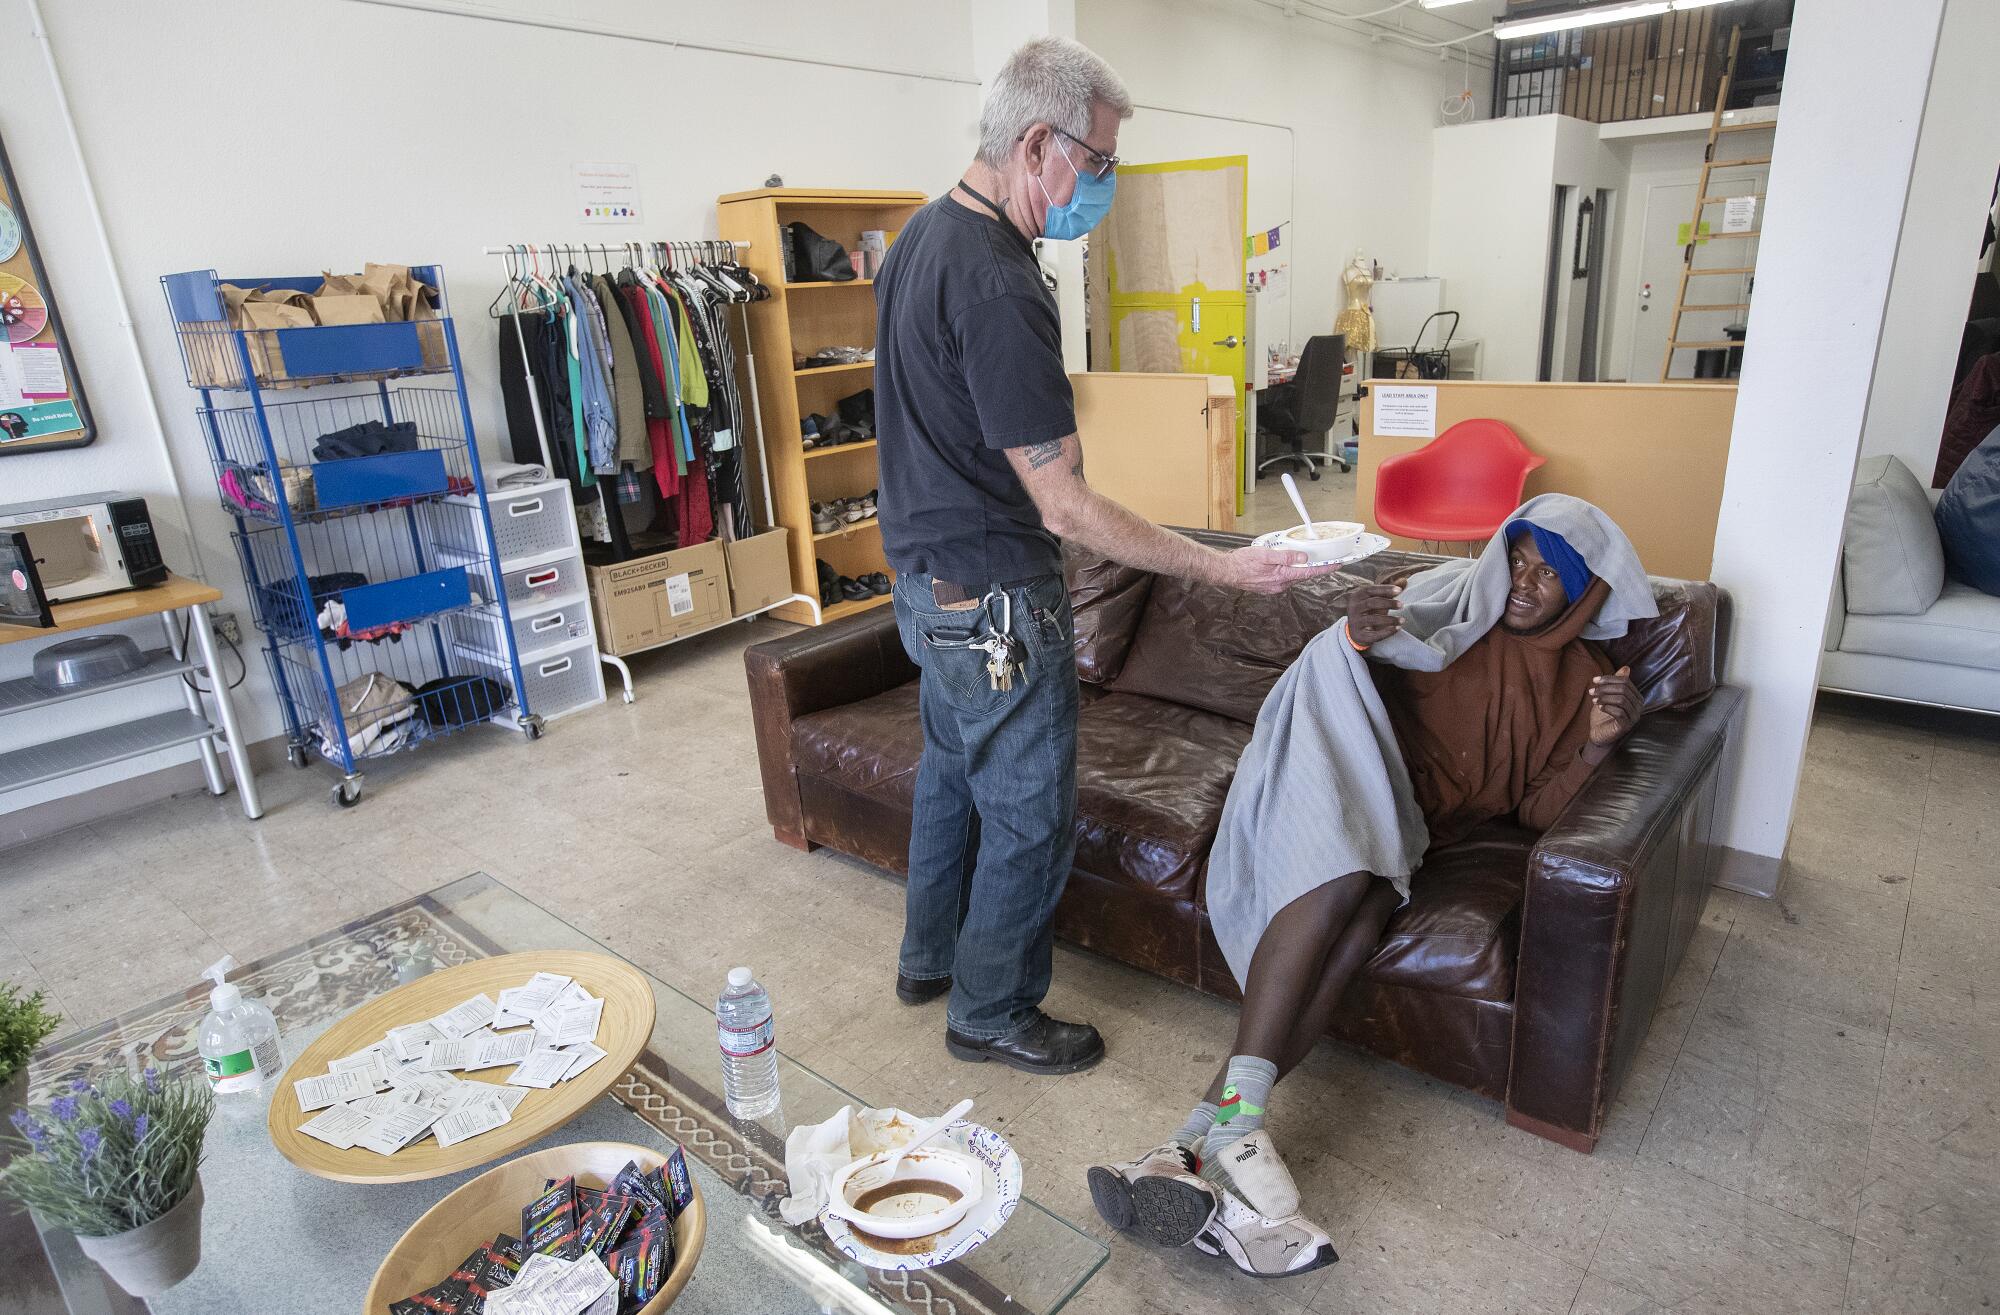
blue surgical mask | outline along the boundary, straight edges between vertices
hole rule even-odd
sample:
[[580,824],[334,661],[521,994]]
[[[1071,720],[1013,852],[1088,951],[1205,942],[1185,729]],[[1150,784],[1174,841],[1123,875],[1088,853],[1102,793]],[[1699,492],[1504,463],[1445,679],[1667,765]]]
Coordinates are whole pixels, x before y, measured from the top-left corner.
[[1052,240],[1074,240],[1085,236],[1101,222],[1111,208],[1116,188],[1116,172],[1104,178],[1081,174],[1070,157],[1065,144],[1058,138],[1057,145],[1076,177],[1076,185],[1069,203],[1057,207],[1038,175],[1036,180],[1048,202],[1043,227],[1043,236]]

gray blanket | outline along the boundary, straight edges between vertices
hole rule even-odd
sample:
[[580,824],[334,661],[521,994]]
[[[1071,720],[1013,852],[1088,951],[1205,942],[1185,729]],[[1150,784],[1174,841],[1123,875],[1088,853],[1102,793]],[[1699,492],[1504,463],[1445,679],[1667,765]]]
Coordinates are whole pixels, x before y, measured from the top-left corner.
[[[1345,618],[1314,639],[1268,694],[1227,796],[1208,866],[1207,902],[1214,933],[1239,984],[1245,984],[1256,944],[1278,910],[1330,880],[1360,870],[1389,879],[1407,901],[1410,879],[1430,842],[1401,751],[1363,656],[1348,643]],[[1509,588],[1508,548],[1503,528],[1476,558],[1444,562],[1409,579],[1401,598],[1404,629],[1369,649],[1368,658],[1412,670],[1441,671],[1485,634],[1500,618]],[[1657,615],[1650,584],[1627,537],[1603,512],[1587,502],[1561,494],[1543,494],[1527,502],[1508,519],[1529,521],[1563,536],[1611,590],[1585,637],[1600,640],[1622,637],[1630,620]]]

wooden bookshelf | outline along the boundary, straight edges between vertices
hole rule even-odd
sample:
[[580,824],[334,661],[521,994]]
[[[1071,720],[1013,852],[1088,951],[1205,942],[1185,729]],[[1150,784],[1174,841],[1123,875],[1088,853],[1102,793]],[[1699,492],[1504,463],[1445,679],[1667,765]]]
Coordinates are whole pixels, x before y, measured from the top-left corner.
[[[767,461],[778,522],[788,528],[795,590],[818,595],[817,559],[824,559],[837,573],[852,577],[889,570],[874,518],[819,536],[812,528],[811,503],[868,494],[879,486],[875,441],[806,450],[801,439],[801,418],[812,413],[836,415],[838,400],[873,385],[873,362],[800,369],[793,362],[830,346],[874,347],[873,281],[787,283],[784,276],[780,225],[797,221],[855,251],[863,230],[899,231],[927,200],[921,192],[785,188],[768,188],[722,195],[717,204],[720,237],[751,243],[743,261],[773,292],[771,299],[748,306]],[[887,595],[826,605],[823,619],[830,621],[885,603]],[[810,610],[795,604],[775,609],[773,615],[799,623],[812,623]]]

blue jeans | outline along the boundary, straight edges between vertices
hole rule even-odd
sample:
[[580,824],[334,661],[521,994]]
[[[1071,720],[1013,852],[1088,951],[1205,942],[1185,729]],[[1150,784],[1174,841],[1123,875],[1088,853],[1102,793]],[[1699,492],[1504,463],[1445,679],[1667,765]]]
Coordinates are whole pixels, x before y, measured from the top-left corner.
[[951,1030],[974,1039],[1005,1037],[1029,1021],[1051,984],[1054,911],[1068,879],[1073,855],[1078,692],[1070,603],[1061,574],[1048,575],[1007,590],[1026,669],[1006,692],[992,689],[981,650],[932,647],[925,636],[984,625],[980,609],[946,610],[934,601],[931,576],[906,572],[896,582],[893,601],[904,648],[921,669],[920,712],[925,743],[916,779],[904,937],[898,968],[903,975],[923,981],[953,977],[947,1017]]

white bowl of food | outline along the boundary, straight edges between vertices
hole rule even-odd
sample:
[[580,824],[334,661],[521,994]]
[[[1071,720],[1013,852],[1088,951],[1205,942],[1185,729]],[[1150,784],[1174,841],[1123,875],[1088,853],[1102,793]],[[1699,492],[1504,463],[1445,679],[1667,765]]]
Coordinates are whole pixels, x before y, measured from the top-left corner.
[[1303,552],[1311,565],[1343,564],[1369,556],[1387,546],[1388,541],[1381,536],[1367,533],[1363,524],[1346,521],[1323,521],[1268,533],[1255,539],[1256,546]]
[[843,1219],[865,1234],[892,1240],[923,1238],[952,1228],[982,1199],[985,1175],[978,1161],[958,1151],[942,1147],[922,1147],[907,1153],[886,1180],[879,1169],[893,1152],[885,1151],[850,1162],[835,1175],[830,1185],[827,1213]]

